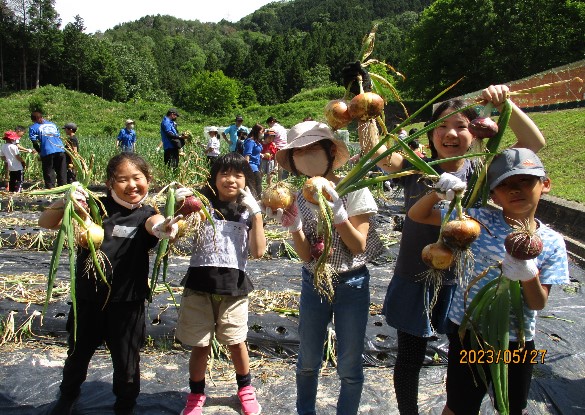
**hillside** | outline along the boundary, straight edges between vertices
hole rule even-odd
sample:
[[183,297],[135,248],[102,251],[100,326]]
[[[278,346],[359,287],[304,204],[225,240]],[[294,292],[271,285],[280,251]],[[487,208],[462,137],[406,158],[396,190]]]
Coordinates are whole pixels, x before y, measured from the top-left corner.
[[[115,137],[127,117],[135,120],[140,142],[146,157],[153,158],[152,165],[159,166],[161,157],[153,151],[160,141],[160,121],[168,108],[167,104],[147,102],[125,103],[109,102],[93,95],[89,95],[57,87],[48,86],[38,90],[16,93],[0,99],[0,128],[3,132],[19,124],[28,126],[30,117],[29,107],[31,103],[41,103],[49,119],[53,120],[60,126],[72,121],[77,123],[79,127],[78,135],[82,152],[94,148],[110,156],[115,150]],[[549,112],[538,112],[529,114],[541,129],[547,141],[547,145],[540,154],[553,182],[552,195],[569,200],[585,203],[585,195],[583,191],[582,178],[574,172],[585,171],[585,149],[581,144],[583,131],[585,131],[585,108],[579,108]],[[246,125],[250,126],[257,122],[263,124],[268,116],[275,115],[288,129],[308,115],[318,120],[323,120],[322,111],[328,99],[295,102],[273,106],[252,106],[241,110]],[[197,136],[201,138],[204,126],[213,125],[226,126],[232,123],[233,116],[214,118],[191,114],[180,109],[181,115],[179,122],[179,131],[190,130]],[[508,143],[512,142],[512,133],[508,132],[504,139]],[[354,140],[357,135],[350,124],[350,132]],[[25,138],[24,144],[30,147],[30,142]]]

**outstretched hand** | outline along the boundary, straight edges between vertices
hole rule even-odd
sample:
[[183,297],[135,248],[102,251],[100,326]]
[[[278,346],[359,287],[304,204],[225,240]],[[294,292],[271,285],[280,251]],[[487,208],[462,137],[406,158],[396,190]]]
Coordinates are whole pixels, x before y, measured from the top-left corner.
[[165,219],[159,221],[153,225],[152,230],[153,235],[159,239],[172,239],[176,236],[178,231],[178,227],[177,222],[183,218],[183,215],[178,215],[174,217],[169,216]]

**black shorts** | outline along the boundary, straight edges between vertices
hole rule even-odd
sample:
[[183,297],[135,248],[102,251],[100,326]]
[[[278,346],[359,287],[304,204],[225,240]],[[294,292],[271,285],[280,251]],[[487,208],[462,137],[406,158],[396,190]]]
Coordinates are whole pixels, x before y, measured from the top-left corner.
[[[477,370],[477,364],[466,363],[470,361],[477,362],[477,355],[471,357],[468,353],[471,349],[469,339],[469,331],[466,332],[463,348],[457,332],[459,325],[453,334],[448,334],[449,342],[447,377],[446,387],[447,391],[447,407],[457,415],[463,415],[478,414],[487,389]],[[523,363],[509,363],[508,368],[508,374],[510,415],[520,415],[527,404],[534,363],[527,361]],[[488,364],[483,363],[483,368],[487,381],[491,385],[491,377]],[[526,341],[525,350],[529,351],[535,349],[534,340]],[[518,350],[518,342],[511,341],[509,345],[509,351]]]

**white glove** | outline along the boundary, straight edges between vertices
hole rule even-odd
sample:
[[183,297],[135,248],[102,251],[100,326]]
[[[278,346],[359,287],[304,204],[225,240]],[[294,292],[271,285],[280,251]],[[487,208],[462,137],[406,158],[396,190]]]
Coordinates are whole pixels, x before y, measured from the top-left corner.
[[295,201],[290,207],[285,210],[279,208],[274,212],[270,207],[266,207],[264,211],[267,217],[275,220],[280,223],[282,227],[286,228],[290,232],[296,232],[302,229],[302,222],[301,217],[298,210],[298,206],[295,199]]
[[193,195],[193,191],[186,187],[182,187],[175,190],[175,198],[176,202],[181,203],[188,197]]
[[[77,211],[81,210],[78,208],[81,207],[87,211],[88,208],[87,199],[89,196],[87,192],[78,182],[71,183],[76,186],[74,190],[69,194],[65,196],[65,198],[69,197],[75,200],[75,210]],[[68,200],[64,200],[65,203]]]
[[465,191],[466,187],[466,183],[457,177],[449,173],[442,173],[438,181],[434,186],[439,197],[449,201],[453,200],[456,194],[461,194]]
[[172,239],[176,236],[178,231],[178,227],[177,222],[184,216],[178,215],[174,218],[170,216],[165,219],[161,220],[153,225],[152,230],[153,235],[159,239]]
[[329,194],[333,203],[329,203],[332,209],[333,215],[333,221],[334,225],[340,224],[348,220],[348,214],[343,204],[343,202],[334,188],[328,184],[325,184],[322,189]]
[[262,212],[259,205],[250,191],[249,187],[246,185],[245,189],[240,189],[240,193],[242,194],[243,198],[241,202],[247,209],[251,216],[255,215]]
[[515,281],[527,281],[539,276],[539,271],[536,265],[535,259],[527,260],[522,260],[514,258],[507,253],[506,253],[502,263],[502,274],[509,279]]

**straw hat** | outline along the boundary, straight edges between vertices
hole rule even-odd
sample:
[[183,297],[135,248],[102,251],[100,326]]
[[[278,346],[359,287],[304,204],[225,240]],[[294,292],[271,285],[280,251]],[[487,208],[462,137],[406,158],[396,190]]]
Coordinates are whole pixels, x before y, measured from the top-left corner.
[[309,146],[321,140],[329,140],[334,143],[336,147],[336,151],[333,163],[333,170],[343,166],[348,160],[350,156],[349,151],[345,142],[335,137],[331,129],[326,124],[314,121],[306,121],[295,125],[288,131],[287,136],[288,144],[276,153],[276,159],[279,165],[288,171],[292,170],[289,160],[289,152],[294,149]]

